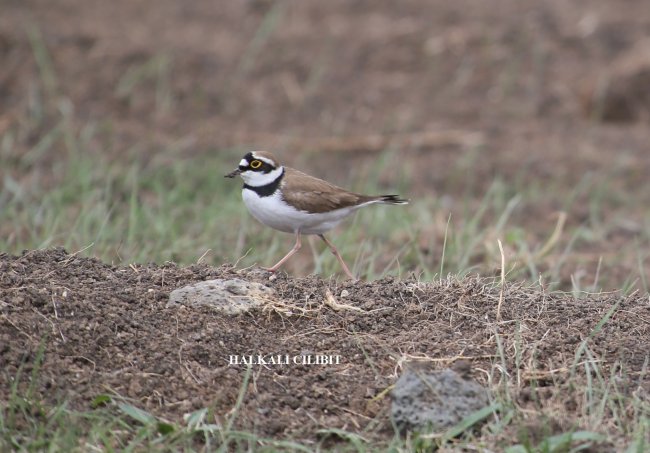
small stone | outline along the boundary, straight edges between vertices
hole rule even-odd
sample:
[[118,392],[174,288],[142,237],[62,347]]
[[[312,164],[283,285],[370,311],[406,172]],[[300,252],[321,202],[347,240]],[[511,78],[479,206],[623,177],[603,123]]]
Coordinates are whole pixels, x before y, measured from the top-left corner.
[[340,297],[343,298],[348,297],[349,295],[349,291],[345,289],[341,291]]
[[436,371],[412,367],[407,369],[398,380],[391,394],[392,398],[391,411],[392,418],[398,427],[403,430],[422,429],[430,429],[437,433],[459,423],[463,418],[488,405],[489,401],[487,390],[474,381],[466,379],[451,369]]
[[209,306],[227,314],[238,314],[246,312],[273,299],[274,291],[270,288],[257,282],[250,282],[240,279],[215,279],[186,286],[172,291],[169,298],[169,304],[180,304],[188,306],[197,305]]

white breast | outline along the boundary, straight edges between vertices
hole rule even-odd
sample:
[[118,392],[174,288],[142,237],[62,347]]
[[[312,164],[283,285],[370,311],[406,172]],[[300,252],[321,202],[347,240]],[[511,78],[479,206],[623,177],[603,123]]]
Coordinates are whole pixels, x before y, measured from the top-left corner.
[[325,213],[308,213],[304,211],[300,211],[286,203],[281,197],[279,191],[270,196],[262,197],[252,190],[244,188],[242,192],[244,202],[252,216],[265,225],[284,232],[294,233],[299,231],[304,234],[321,234],[335,227],[346,217],[361,206],[344,208]]

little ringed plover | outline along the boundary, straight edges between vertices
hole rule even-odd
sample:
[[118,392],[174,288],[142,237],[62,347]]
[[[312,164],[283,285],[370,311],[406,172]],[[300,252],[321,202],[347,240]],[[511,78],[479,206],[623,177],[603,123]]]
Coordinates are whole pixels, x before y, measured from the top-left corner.
[[245,205],[253,217],[267,226],[284,232],[296,234],[295,246],[277,263],[267,270],[274,272],[301,248],[301,235],[316,234],[324,241],[338,260],[349,279],[355,279],[334,245],[323,234],[336,226],[348,216],[360,208],[376,203],[399,205],[408,204],[408,200],[400,198],[396,195],[383,195],[371,196],[350,192],[325,181],[280,164],[271,153],[263,151],[253,151],[246,154],[240,162],[238,168],[224,176],[230,178],[240,175],[244,182],[242,194]]

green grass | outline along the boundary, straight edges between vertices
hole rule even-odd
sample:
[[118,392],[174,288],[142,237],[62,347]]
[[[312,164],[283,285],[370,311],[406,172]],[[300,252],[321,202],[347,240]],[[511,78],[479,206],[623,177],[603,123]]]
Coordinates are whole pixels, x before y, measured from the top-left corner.
[[[4,185],[0,197],[0,250],[18,254],[21,250],[58,246],[115,263],[175,261],[184,265],[202,260],[214,265],[237,261],[241,267],[275,262],[290,248],[294,238],[257,224],[246,211],[240,197],[241,182],[222,177],[237,163],[244,150],[217,150],[187,158],[180,149],[161,150],[154,159],[144,159],[139,148],[118,157],[109,158],[91,148],[102,126],[91,123],[79,132],[72,129],[64,116],[21,159],[12,154],[12,142],[21,132],[9,133],[2,138],[4,159],[15,164],[0,168]],[[586,255],[589,262],[582,264],[576,251],[601,244],[620,218],[602,220],[608,181],[595,183],[587,174],[564,201],[564,211],[570,213],[587,192],[591,195],[588,221],[578,224],[558,223],[558,214],[535,223],[533,232],[524,213],[534,205],[562,197],[551,191],[544,198],[538,186],[496,178],[481,195],[472,178],[457,179],[469,165],[461,160],[450,173],[444,197],[430,197],[409,186],[409,169],[406,165],[394,178],[394,188],[406,195],[416,192],[409,206],[375,206],[361,211],[329,235],[357,274],[372,280],[387,275],[416,275],[428,279],[448,274],[465,276],[470,273],[497,274],[501,259],[496,239],[501,239],[505,247],[508,279],[542,281],[551,288],[596,291],[608,286],[647,287],[646,252],[642,252],[650,239],[645,231],[637,236],[636,242],[616,251],[613,258],[598,259],[594,252]],[[365,166],[361,179],[349,187],[367,193],[396,191],[379,185],[378,178],[399,159],[399,152],[388,150]],[[328,275],[339,272],[338,263],[319,241],[315,241],[313,267],[307,271]],[[630,268],[630,281],[617,281],[606,273],[623,255]],[[449,206],[448,196],[459,192],[462,197]]]

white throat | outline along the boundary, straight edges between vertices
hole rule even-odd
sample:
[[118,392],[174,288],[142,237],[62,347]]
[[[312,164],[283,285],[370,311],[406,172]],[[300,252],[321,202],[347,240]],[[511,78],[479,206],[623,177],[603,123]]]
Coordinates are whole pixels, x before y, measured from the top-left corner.
[[252,171],[246,171],[241,174],[242,178],[247,185],[253,187],[259,187],[267,185],[275,181],[281,175],[284,170],[285,169],[281,166],[273,170],[268,173],[264,173]]

